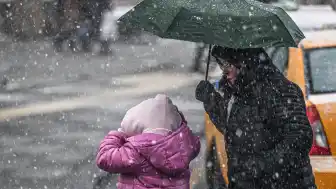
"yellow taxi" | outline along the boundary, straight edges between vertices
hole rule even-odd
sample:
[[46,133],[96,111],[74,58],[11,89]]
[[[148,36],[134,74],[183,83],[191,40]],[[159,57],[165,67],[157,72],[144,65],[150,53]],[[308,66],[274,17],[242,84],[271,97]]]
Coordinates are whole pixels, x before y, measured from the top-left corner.
[[[300,86],[305,96],[308,117],[314,134],[313,145],[310,152],[311,161],[318,189],[336,189],[336,30],[325,30],[321,31],[313,31],[305,32],[306,38],[300,43],[299,48],[286,48],[284,47],[267,49],[267,52],[272,59],[274,64],[282,71],[287,78]],[[227,172],[227,159],[223,135],[218,131],[209,118],[209,115],[205,114],[205,130],[207,150],[206,153],[206,180],[209,188],[218,188],[220,185],[228,183]],[[218,84],[215,80],[214,84],[218,89]]]

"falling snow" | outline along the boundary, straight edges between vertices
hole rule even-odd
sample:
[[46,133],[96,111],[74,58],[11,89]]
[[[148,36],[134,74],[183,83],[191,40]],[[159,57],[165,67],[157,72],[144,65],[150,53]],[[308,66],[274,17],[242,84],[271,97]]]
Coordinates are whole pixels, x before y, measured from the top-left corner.
[[235,136],[241,137],[241,136],[243,132],[241,129],[237,129],[235,134],[237,135]]
[[[270,57],[275,66],[290,79],[299,79],[299,87],[304,83],[307,87],[302,88],[305,99],[312,108],[307,108],[309,121],[315,121],[312,129],[306,119],[302,121],[304,114],[292,115],[301,109],[296,99],[289,97],[283,100],[283,106],[265,108],[265,99],[279,103],[272,91],[279,91],[280,82],[268,78],[269,83],[275,81],[272,90],[262,86],[262,99],[257,100],[246,91],[234,102],[229,121],[221,117],[211,117],[218,128],[214,129],[205,115],[204,104],[195,99],[195,87],[204,77],[208,52],[208,44],[161,38],[146,30],[153,30],[155,34],[177,38],[182,37],[186,38],[195,37],[195,41],[234,46],[254,47],[258,44],[294,43],[299,41],[294,29],[285,29],[283,25],[288,20],[279,20],[274,16],[260,11],[274,11],[283,14],[279,9],[252,2],[235,1],[229,5],[222,5],[223,1],[205,1],[201,8],[193,1],[177,0],[172,7],[165,4],[171,0],[156,2],[141,11],[144,15],[141,19],[152,23],[144,30],[135,28],[138,22],[124,22],[116,20],[128,11],[137,19],[138,9],[129,5],[137,5],[135,1],[113,1],[110,8],[106,5],[97,6],[99,1],[92,0],[78,11],[75,0],[61,9],[65,19],[58,19],[56,1],[14,1],[1,4],[0,59],[0,136],[1,152],[0,177],[1,189],[36,189],[71,189],[75,188],[90,189],[95,187],[116,188],[118,174],[105,172],[97,167],[96,155],[100,145],[116,150],[115,156],[107,150],[101,157],[112,157],[101,162],[101,167],[108,166],[116,172],[133,171],[144,173],[155,171],[157,177],[164,178],[163,172],[168,170],[183,176],[189,175],[189,169],[181,173],[181,159],[192,172],[190,182],[193,188],[207,188],[204,183],[207,170],[218,171],[229,169],[234,165],[237,172],[229,177],[229,181],[239,183],[241,176],[257,178],[268,176],[283,183],[282,176],[294,171],[281,172],[291,166],[297,168],[301,162],[291,156],[307,154],[307,149],[300,151],[300,147],[309,146],[312,140],[318,153],[328,153],[336,145],[329,137],[327,126],[333,122],[336,82],[334,78],[336,54],[336,48],[319,48],[306,52],[302,49],[304,56],[296,55],[294,62],[287,47],[265,47],[267,52],[256,55],[257,62],[267,62]],[[193,135],[200,137],[201,152],[194,158],[197,147],[197,137],[192,137],[188,130],[176,125],[166,133],[151,133],[140,139],[142,132],[132,135],[123,129],[123,118],[129,109],[143,100],[154,96],[159,93],[167,94],[183,114]],[[280,5],[293,11],[286,11],[299,26],[307,38],[329,41],[335,36],[335,30],[313,31],[327,21],[336,19],[332,11],[318,6],[298,6],[291,1],[284,5]],[[223,72],[212,56],[209,67],[209,81],[219,80]],[[326,154],[324,163],[311,161],[314,170],[333,169],[333,160]],[[159,186],[175,182],[174,176],[158,181]],[[161,120],[158,111],[153,112],[157,115],[149,117],[148,123],[154,123],[155,118]],[[276,112],[274,121],[267,117],[270,112]],[[223,163],[227,153],[235,158]],[[175,18],[177,14],[188,19],[182,22]],[[282,137],[287,137],[291,144],[282,144]],[[186,176],[185,180],[176,181],[178,186],[190,180]],[[179,133],[173,140],[169,139],[177,129]],[[225,103],[215,102],[221,108],[226,108]],[[147,111],[137,113],[141,120]],[[214,142],[209,140],[212,136],[221,137]],[[130,123],[136,126],[143,124],[137,121]],[[201,62],[196,72],[196,59]],[[289,66],[293,62],[305,66]],[[309,174],[309,167],[300,168]],[[131,153],[118,157],[119,152]],[[223,99],[227,91],[220,91]],[[257,17],[260,22],[250,23]],[[188,16],[183,15],[184,10],[188,10]],[[166,167],[168,162],[178,161]],[[186,3],[187,9],[179,8]],[[310,141],[306,136],[315,136]],[[265,40],[262,35],[269,35]],[[196,9],[201,12],[193,14]],[[225,17],[219,15],[225,13]],[[295,67],[295,71],[289,69]]]

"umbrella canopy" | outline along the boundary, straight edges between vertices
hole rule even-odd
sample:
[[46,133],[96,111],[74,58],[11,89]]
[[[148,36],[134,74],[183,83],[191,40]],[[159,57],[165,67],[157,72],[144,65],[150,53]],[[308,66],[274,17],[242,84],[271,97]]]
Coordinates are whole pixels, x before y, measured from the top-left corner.
[[304,34],[300,30],[294,22],[283,9],[271,5],[249,0],[144,0],[137,5],[118,20],[124,27],[130,29],[143,30],[151,33],[163,38],[175,39],[196,42],[202,42],[208,44],[214,44],[232,48],[256,48],[272,46],[278,46],[297,47],[298,43],[304,38]]

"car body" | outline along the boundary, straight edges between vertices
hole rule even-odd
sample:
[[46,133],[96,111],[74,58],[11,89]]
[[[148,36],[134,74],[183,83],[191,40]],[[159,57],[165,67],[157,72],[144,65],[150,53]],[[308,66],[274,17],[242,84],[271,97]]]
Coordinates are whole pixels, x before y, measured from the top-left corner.
[[[333,74],[336,73],[336,30],[325,30],[323,31],[311,31],[305,33],[306,37],[300,44],[298,48],[287,48],[283,47],[277,48],[269,48],[267,51],[274,63],[284,74],[288,79],[298,84],[304,93],[306,104],[308,117],[314,133],[314,137],[313,146],[310,152],[310,157],[318,189],[336,189],[336,76]],[[209,119],[209,115],[205,114],[205,130],[207,150],[206,157],[207,177],[207,181],[210,188],[214,188],[215,182],[219,182],[228,183],[227,176],[227,162],[224,137],[215,127]],[[218,87],[217,80],[213,83]]]

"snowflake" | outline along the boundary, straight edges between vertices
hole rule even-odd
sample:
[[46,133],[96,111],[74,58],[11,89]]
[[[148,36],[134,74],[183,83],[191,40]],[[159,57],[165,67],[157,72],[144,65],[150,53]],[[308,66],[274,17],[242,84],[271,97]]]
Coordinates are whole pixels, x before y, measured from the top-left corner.
[[277,30],[277,26],[275,24],[273,27],[273,30]]
[[242,133],[243,133],[241,129],[237,129],[236,131],[236,135],[239,137],[241,137]]
[[275,178],[279,178],[279,173],[277,171],[275,174]]

